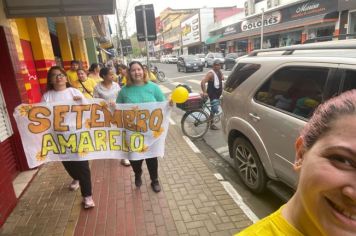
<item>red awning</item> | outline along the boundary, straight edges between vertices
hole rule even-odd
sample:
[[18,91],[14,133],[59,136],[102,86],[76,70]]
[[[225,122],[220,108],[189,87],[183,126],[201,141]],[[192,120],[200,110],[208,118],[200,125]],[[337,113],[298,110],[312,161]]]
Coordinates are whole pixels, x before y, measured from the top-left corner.
[[165,44],[164,45],[164,49],[172,49],[173,48],[173,44],[171,43],[167,43]]

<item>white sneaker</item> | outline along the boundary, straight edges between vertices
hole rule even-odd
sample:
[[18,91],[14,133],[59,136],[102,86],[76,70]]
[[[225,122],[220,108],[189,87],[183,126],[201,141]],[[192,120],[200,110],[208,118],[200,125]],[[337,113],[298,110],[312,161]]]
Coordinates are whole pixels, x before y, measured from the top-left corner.
[[87,209],[95,207],[95,204],[93,200],[92,196],[87,196],[89,197],[83,197],[83,200],[84,208]]
[[69,188],[71,191],[75,191],[80,187],[79,182],[79,180],[73,180],[69,186]]
[[121,159],[121,164],[125,166],[130,166],[130,164],[129,160],[125,159]]

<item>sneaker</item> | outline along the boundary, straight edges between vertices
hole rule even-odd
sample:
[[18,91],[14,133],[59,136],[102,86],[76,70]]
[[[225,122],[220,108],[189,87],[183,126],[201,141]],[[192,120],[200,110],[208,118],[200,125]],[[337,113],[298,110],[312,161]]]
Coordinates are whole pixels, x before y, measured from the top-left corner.
[[215,124],[211,124],[210,127],[211,130],[219,130],[219,129]]
[[153,190],[153,191],[157,193],[161,191],[161,189],[160,185],[158,181],[152,181],[151,186]]
[[130,164],[129,160],[125,159],[121,159],[121,164],[125,166],[130,166]]
[[142,184],[142,182],[141,175],[137,175],[139,176],[135,176],[135,185],[136,187],[140,187]]
[[84,208],[87,209],[95,207],[95,204],[93,200],[92,196],[87,196],[89,197],[83,197],[83,200]]
[[80,187],[79,182],[79,180],[73,180],[69,186],[69,188],[71,191],[75,191]]

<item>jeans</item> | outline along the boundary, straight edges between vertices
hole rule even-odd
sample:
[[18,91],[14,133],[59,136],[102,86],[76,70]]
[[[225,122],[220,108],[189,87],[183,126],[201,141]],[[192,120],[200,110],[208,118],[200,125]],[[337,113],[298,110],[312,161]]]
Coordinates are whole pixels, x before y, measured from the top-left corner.
[[214,99],[210,101],[211,107],[211,112],[214,114],[218,114],[219,112],[220,100],[218,99]]

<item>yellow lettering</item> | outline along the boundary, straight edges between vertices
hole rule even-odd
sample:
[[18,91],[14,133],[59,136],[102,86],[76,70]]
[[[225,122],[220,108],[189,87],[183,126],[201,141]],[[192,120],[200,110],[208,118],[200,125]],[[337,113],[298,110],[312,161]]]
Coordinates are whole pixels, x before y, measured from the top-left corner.
[[144,136],[142,134],[138,133],[133,133],[130,138],[130,150],[133,152],[137,152],[142,150],[144,146]]
[[52,135],[53,134],[44,134],[42,138],[42,146],[41,155],[43,156],[47,156],[48,152],[53,151],[54,154],[59,154],[59,150]]
[[106,132],[103,130],[95,130],[94,133],[95,147],[96,151],[106,151],[107,149],[106,138],[107,140]]
[[74,153],[76,152],[77,147],[76,136],[75,134],[71,134],[66,141],[65,137],[61,134],[59,134],[58,136],[57,134],[59,146],[61,151],[61,154],[65,154],[66,153],[66,149],[71,149],[71,152]]
[[109,133],[109,140],[110,150],[114,150],[117,151],[121,150],[121,146],[120,145],[116,145],[116,141],[117,141],[115,137],[113,136],[120,136],[120,133],[122,133],[118,130],[110,130]]
[[127,152],[129,152],[129,148],[127,142],[126,135],[126,131],[124,131],[126,130],[122,131],[122,151]]
[[87,152],[94,152],[94,150],[93,143],[90,134],[89,130],[84,132],[80,133],[80,138],[78,148],[78,153]]

